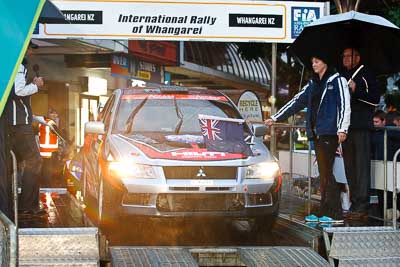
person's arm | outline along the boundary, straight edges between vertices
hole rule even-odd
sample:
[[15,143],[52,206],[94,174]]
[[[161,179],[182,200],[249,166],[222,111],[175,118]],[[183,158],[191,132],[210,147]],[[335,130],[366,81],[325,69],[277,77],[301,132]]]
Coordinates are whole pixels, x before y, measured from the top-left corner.
[[26,84],[25,71],[26,71],[25,67],[21,64],[15,78],[15,84],[14,82],[15,88],[15,94],[18,96],[27,96],[32,95],[38,92],[38,86],[34,83]]
[[372,105],[376,105],[379,103],[380,99],[380,94],[378,86],[378,83],[375,76],[371,73],[367,71],[361,71],[355,78],[354,80],[355,84],[355,88],[352,97],[362,102],[365,101],[366,104],[371,103]]
[[350,116],[351,112],[350,101],[350,95],[349,90],[346,79],[344,77],[340,77],[337,81],[338,91],[337,97],[338,109],[338,115],[337,126],[339,138],[339,140],[341,135],[343,139],[343,135],[340,134],[342,133],[347,134],[348,129],[350,124]]
[[301,110],[307,106],[308,95],[311,87],[310,86],[311,81],[305,86],[304,86],[302,90],[297,94],[287,103],[275,114],[270,117],[274,121],[281,121],[285,120],[294,114]]

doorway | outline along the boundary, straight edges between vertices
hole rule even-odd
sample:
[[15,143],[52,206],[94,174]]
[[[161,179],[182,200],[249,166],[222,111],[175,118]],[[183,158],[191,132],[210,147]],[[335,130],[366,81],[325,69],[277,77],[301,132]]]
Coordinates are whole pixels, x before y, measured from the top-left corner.
[[78,115],[78,120],[77,135],[76,133],[77,139],[77,145],[79,146],[83,146],[84,140],[84,130],[85,124],[86,122],[93,121],[97,120],[99,103],[99,96],[95,96],[82,94],[80,96],[80,103]]

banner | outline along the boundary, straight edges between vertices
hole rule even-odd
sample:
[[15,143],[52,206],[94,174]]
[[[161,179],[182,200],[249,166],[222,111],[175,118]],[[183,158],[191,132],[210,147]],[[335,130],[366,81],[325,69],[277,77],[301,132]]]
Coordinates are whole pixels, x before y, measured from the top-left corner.
[[55,0],[53,2],[63,13],[67,21],[63,24],[48,24],[40,25],[38,38],[72,38],[105,39],[173,40],[186,41],[194,40],[230,42],[268,42],[291,43],[298,35],[304,26],[314,21],[327,13],[327,3],[309,2],[271,1],[206,1],[198,0],[184,1],[180,0],[172,1],[150,1],[134,0],[124,1],[102,0],[88,0],[84,1],[68,0],[59,1]]
[[0,35],[1,39],[0,46],[0,51],[3,51],[1,60],[2,64],[0,75],[0,93],[1,97],[0,104],[0,115],[3,112],[8,96],[13,84],[17,70],[22,61],[33,31],[45,1],[46,0],[31,0],[22,2],[20,1],[0,1],[0,9],[2,13],[0,17]]

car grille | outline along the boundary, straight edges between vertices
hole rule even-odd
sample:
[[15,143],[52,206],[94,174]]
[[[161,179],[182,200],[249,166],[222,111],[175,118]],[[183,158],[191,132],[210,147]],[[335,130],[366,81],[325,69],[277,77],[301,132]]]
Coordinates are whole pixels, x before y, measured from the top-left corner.
[[199,212],[222,211],[238,211],[243,209],[245,200],[243,194],[198,194],[178,194],[159,194],[157,198],[157,210],[165,212]]
[[237,167],[213,166],[207,166],[203,167],[197,166],[181,166],[177,167],[165,167],[163,168],[166,179],[236,179],[237,175]]

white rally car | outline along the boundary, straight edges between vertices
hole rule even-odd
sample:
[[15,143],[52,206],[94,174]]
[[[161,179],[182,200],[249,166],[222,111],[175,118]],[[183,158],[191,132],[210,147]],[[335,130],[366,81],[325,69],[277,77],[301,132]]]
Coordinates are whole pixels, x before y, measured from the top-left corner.
[[99,221],[103,222],[122,214],[163,217],[198,216],[221,216],[226,218],[249,219],[255,224],[269,227],[277,216],[280,198],[281,175],[278,163],[261,141],[267,130],[264,125],[256,125],[251,128],[245,122],[243,138],[247,140],[246,146],[251,150],[250,154],[209,151],[205,147],[199,120],[199,114],[236,119],[242,118],[234,103],[225,95],[217,91],[171,87],[123,89],[115,90],[102,111],[99,121],[87,123],[85,127],[86,134],[84,151],[82,188],[85,201],[95,203]]

